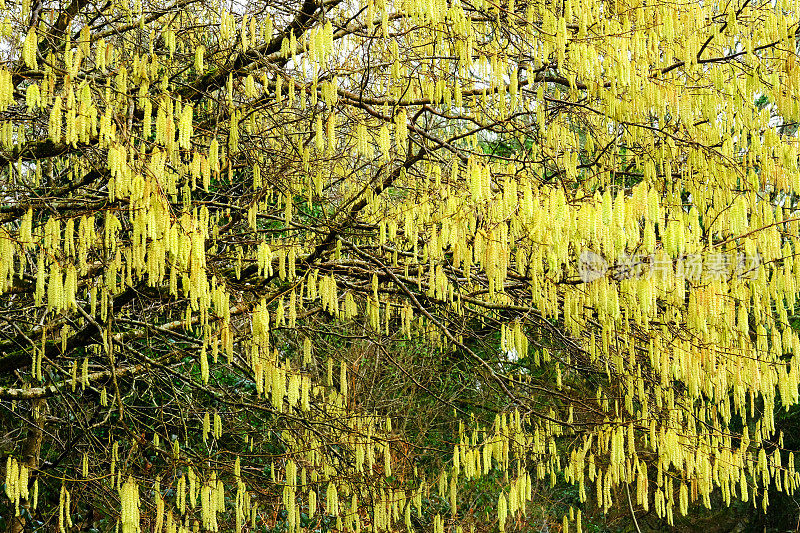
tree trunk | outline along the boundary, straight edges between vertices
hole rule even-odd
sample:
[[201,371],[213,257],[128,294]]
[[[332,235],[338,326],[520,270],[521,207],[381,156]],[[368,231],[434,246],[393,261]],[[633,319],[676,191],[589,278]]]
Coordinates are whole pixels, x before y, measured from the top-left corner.
[[[36,478],[39,461],[42,438],[43,433],[42,429],[44,417],[43,415],[46,408],[46,399],[33,400],[32,409],[33,416],[32,423],[22,447],[22,458],[29,471],[29,489]],[[9,533],[22,533],[26,522],[25,515],[30,516],[31,506],[31,502],[27,499],[20,501],[20,514],[12,519],[10,525]]]

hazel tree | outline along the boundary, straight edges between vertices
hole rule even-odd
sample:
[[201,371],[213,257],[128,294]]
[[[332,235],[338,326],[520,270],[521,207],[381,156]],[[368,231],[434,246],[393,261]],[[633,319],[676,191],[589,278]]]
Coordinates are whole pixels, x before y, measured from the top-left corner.
[[[4,440],[6,505],[12,532],[39,526],[62,531],[100,523],[125,531],[238,531],[281,523],[288,529],[465,531],[482,519],[503,532],[525,516],[537,483],[564,480],[577,488],[579,503],[564,516],[563,529],[581,528],[582,509],[628,507],[633,517],[651,510],[667,524],[697,508],[740,501],[767,509],[770,489],[792,494],[800,483],[795,458],[775,423],[775,414],[798,403],[800,344],[794,325],[799,274],[798,2],[715,2],[419,0],[177,1],[0,0],[0,393]],[[458,429],[438,468],[419,468],[400,410],[370,398],[365,384],[387,366],[449,410]],[[420,382],[413,357],[394,358],[406,346],[425,346],[439,359],[467,367],[473,413]],[[475,517],[460,503],[465,486],[500,471],[495,516]],[[372,368],[357,345],[376,354]]]

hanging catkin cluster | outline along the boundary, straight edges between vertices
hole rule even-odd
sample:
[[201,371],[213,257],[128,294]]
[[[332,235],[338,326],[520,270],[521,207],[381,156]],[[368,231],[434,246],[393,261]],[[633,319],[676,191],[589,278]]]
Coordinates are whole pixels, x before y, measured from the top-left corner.
[[[75,446],[81,456],[42,480],[59,499],[47,516],[65,532],[85,502],[71,501],[67,487],[118,494],[121,531],[221,531],[266,526],[298,531],[324,523],[333,530],[395,531],[419,526],[443,533],[476,526],[465,501],[472,485],[491,481],[500,532],[529,511],[537,487],[565,480],[577,489],[577,502],[560,524],[581,531],[585,511],[609,512],[617,504],[667,520],[720,500],[768,505],[770,490],[794,494],[800,477],[775,412],[798,403],[800,341],[794,323],[800,273],[797,197],[800,187],[796,125],[800,115],[796,33],[800,11],[797,0],[761,4],[601,2],[519,3],[366,0],[362,3],[246,10],[135,2],[51,12],[0,0],[0,45],[11,57],[0,70],[0,296],[3,306],[2,364],[20,364],[0,382],[0,395],[29,406],[31,398],[102,409],[92,428],[108,429],[108,451]],[[391,424],[393,404],[360,396],[387,366],[450,409],[452,399],[420,383],[407,348],[424,346],[442,360],[468,360],[475,389],[506,409],[469,418],[457,409],[448,461],[434,473],[405,446],[414,438]],[[35,511],[39,477],[28,494],[30,464],[13,455],[6,465],[6,495],[17,516],[29,501]],[[147,393],[177,428],[142,422]],[[379,352],[373,364],[355,348],[361,340]],[[89,469],[108,465],[101,480]]]
[[[15,508],[15,516],[20,516],[20,504],[21,500],[29,500],[29,469],[26,464],[18,462],[16,458],[9,456],[6,465],[5,490],[6,495],[13,504]],[[35,507],[36,497],[34,494],[33,500]],[[34,493],[37,491],[38,485],[34,489]]]

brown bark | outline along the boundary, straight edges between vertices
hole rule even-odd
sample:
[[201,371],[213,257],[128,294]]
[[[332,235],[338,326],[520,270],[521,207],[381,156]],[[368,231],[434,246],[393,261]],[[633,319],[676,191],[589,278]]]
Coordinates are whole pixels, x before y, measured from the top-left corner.
[[[44,418],[44,412],[46,408],[46,400],[42,398],[33,400],[32,405],[33,418],[27,437],[23,443],[21,457],[24,463],[29,468],[31,482],[36,478],[40,455],[43,432],[42,430]],[[24,518],[25,514],[30,514],[31,508],[31,502],[25,499],[20,502],[20,515],[15,517],[11,521],[9,531],[12,533],[22,533],[25,528],[26,519]]]

